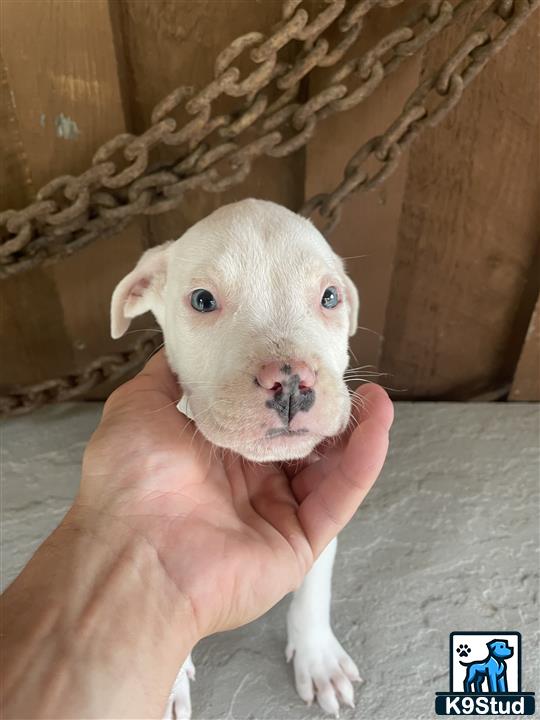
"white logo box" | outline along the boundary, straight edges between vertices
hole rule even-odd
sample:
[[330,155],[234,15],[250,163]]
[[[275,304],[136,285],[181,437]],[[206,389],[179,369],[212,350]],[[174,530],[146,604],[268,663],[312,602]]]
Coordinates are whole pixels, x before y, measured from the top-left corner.
[[[451,692],[464,692],[464,687],[463,683],[468,669],[459,662],[471,663],[485,660],[489,654],[487,644],[493,640],[504,640],[513,650],[512,656],[504,660],[507,668],[507,692],[516,693],[521,691],[520,684],[521,636],[516,632],[494,632],[472,631],[451,633],[450,648]],[[457,649],[461,646],[466,646],[471,650],[467,656],[460,656]],[[486,679],[482,687],[482,692],[489,692]]]

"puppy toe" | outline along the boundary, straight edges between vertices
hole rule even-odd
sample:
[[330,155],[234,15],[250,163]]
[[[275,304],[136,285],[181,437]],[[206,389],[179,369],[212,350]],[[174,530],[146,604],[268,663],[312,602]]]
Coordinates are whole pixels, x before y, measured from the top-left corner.
[[190,720],[191,716],[191,704],[189,696],[183,696],[181,697],[176,697],[174,703],[174,711],[176,720]]
[[300,697],[310,705],[315,696],[318,703],[323,710],[338,717],[340,702],[350,707],[354,707],[354,691],[352,683],[360,679],[357,667],[331,632],[320,634],[314,638],[296,637],[291,638],[286,652],[287,657],[292,659],[294,668],[296,689]]
[[349,655],[342,650],[340,654],[338,659],[340,667],[342,668],[348,678],[352,682],[363,682],[358,669],[354,661],[350,657]]
[[309,705],[311,705],[314,699],[314,692],[312,679],[310,674],[305,670],[295,666],[295,684],[297,692],[301,699]]
[[315,684],[317,689],[316,693],[317,701],[321,708],[326,712],[336,717],[339,717],[339,704],[333,685],[325,678],[315,678]]
[[350,679],[341,672],[337,672],[332,677],[332,683],[336,690],[341,701],[353,709],[355,707],[354,698],[354,691]]
[[183,668],[185,671],[188,678],[193,681],[195,680],[196,672],[196,670],[191,658],[191,656],[189,656],[187,660],[185,662]]
[[177,720],[189,720],[191,717],[191,711],[190,688],[188,676],[188,671],[187,664],[187,660],[177,676],[171,693],[167,710],[171,714],[164,716],[168,718],[174,718]]
[[166,708],[163,716],[163,720],[173,720],[173,714],[174,698],[170,697],[167,703],[167,707]]

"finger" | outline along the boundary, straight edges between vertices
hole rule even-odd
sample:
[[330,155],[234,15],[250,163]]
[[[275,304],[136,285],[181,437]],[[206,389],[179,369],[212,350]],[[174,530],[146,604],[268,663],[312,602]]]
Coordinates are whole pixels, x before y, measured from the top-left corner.
[[301,503],[320,481],[322,477],[324,477],[337,466],[341,457],[343,451],[341,447],[335,447],[327,450],[325,455],[321,457],[315,462],[309,465],[305,465],[303,470],[291,480],[291,487],[297,502]]
[[302,502],[299,509],[299,518],[316,557],[328,543],[348,522],[371,488],[382,468],[388,448],[388,434],[391,412],[389,408],[378,408],[379,404],[391,403],[385,392],[373,391],[368,395],[372,401],[372,415],[362,422],[354,431],[336,466],[327,473],[322,473],[318,480]]
[[279,463],[279,467],[285,474],[289,480],[293,479],[303,471],[308,466],[320,460],[321,455],[318,447],[315,450],[306,457],[294,460],[290,460]]
[[[249,502],[248,506],[243,500],[240,487],[240,504],[233,498],[238,514],[242,517],[251,510],[265,522],[256,523],[259,530],[272,545],[277,541],[283,546],[283,540],[294,549],[297,558],[301,563],[302,577],[314,561],[311,548],[305,537],[302,526],[298,518],[298,505],[291,492],[287,477],[273,465],[256,465],[249,463],[243,463],[245,483],[245,488]],[[231,486],[234,492],[237,488],[234,483],[234,475],[230,473]],[[275,531],[281,536],[279,541]],[[252,515],[251,521],[255,520]]]
[[375,419],[390,430],[394,417],[394,409],[386,391],[379,385],[372,383],[368,383],[357,389],[353,395],[353,415],[360,423],[369,418]]
[[132,381],[139,388],[149,388],[160,391],[167,395],[172,399],[180,400],[181,392],[177,380],[168,363],[164,349],[162,348],[151,357],[144,367]]
[[[349,432],[344,434],[343,441],[339,440],[334,443],[329,443],[321,449],[322,457],[315,463],[305,464],[302,469],[292,480],[292,488],[298,503],[302,501],[314,488],[324,475],[334,470],[342,457],[344,446],[353,433]],[[352,414],[354,419],[351,423],[354,432],[359,423],[365,422],[368,418],[372,418],[389,429],[392,424],[394,415],[393,406],[385,390],[376,384],[366,384],[356,391],[354,395]]]
[[147,413],[170,410],[170,415],[176,412],[175,406],[181,397],[181,390],[168,364],[164,351],[160,350],[148,361],[143,369],[133,378],[117,388],[109,397],[104,408],[103,416],[108,417],[111,413],[124,412],[137,413],[142,412]]

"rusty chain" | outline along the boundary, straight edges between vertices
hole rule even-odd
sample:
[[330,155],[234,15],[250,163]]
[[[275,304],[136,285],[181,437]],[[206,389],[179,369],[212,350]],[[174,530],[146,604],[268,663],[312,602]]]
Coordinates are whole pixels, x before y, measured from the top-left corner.
[[[287,0],[283,6],[283,18],[269,38],[255,31],[235,39],[216,59],[214,80],[197,94],[192,87],[180,86],[156,105],[151,116],[152,126],[138,137],[125,132],[103,144],[94,155],[92,167],[76,178],[66,175],[54,179],[38,191],[36,202],[19,211],[8,210],[0,214],[0,279],[42,263],[58,260],[111,230],[117,231],[134,216],[160,214],[178,206],[189,189],[219,193],[243,181],[250,172],[253,161],[260,156],[283,157],[303,147],[314,134],[317,123],[332,114],[352,108],[367,98],[401,62],[426,44],[475,0],[462,0],[455,6],[448,0],[424,0],[415,3],[403,26],[385,36],[370,50],[337,66],[323,89],[303,103],[297,102],[301,81],[315,69],[335,67],[359,37],[366,13],[376,5],[390,9],[405,0],[362,0],[348,4],[343,0],[325,0],[327,5],[312,21],[299,0]],[[221,95],[244,98],[244,107],[231,115],[212,115],[212,105]],[[180,158],[173,165],[151,166],[150,156],[160,145],[180,147]],[[245,51],[257,66],[245,79],[239,80],[239,70],[232,65]],[[301,43],[301,50],[292,64],[278,60],[278,53],[293,40]],[[335,22],[341,38],[332,49],[322,34]],[[180,130],[171,114],[182,109],[191,118]],[[237,142],[240,134],[249,139],[243,146]],[[269,89],[280,93],[271,103]],[[125,167],[117,168],[119,155]]]
[[[137,138],[123,133],[101,147],[94,157],[94,166],[77,178],[66,176],[54,179],[39,191],[36,202],[20,212],[10,211],[0,214],[0,221],[14,236],[0,244],[0,257],[4,275],[71,252],[106,232],[116,231],[134,215],[162,213],[178,205],[186,191],[197,188],[216,193],[242,181],[249,174],[254,157],[266,155],[279,157],[293,152],[311,139],[318,121],[354,106],[367,97],[404,58],[420,49],[472,2],[463,0],[454,6],[447,0],[428,0],[417,6],[405,25],[384,37],[372,49],[339,65],[325,88],[302,104],[296,102],[300,80],[315,67],[327,67],[341,60],[359,35],[363,18],[372,6],[393,7],[404,0],[362,0],[351,6],[340,0],[326,0],[328,6],[310,23],[298,0],[285,0],[282,21],[270,38],[254,32],[237,39],[217,57],[215,80],[197,95],[191,88],[180,87],[158,104],[152,114],[152,127]],[[494,0],[440,69],[424,80],[409,98],[397,119],[381,134],[364,143],[347,164],[342,182],[331,192],[317,195],[306,202],[300,212],[311,216],[316,210],[326,222],[325,232],[331,232],[341,217],[342,203],[352,193],[377,188],[396,168],[402,153],[426,127],[438,125],[460,99],[465,88],[540,4],[540,0]],[[25,412],[47,402],[68,400],[107,380],[113,380],[139,364],[154,342],[143,336],[131,351],[101,357],[79,373],[20,389],[0,397],[0,414]],[[187,146],[188,152],[173,166],[149,170],[149,149],[158,143]],[[246,109],[235,116],[211,116],[210,105],[222,93],[235,97],[247,96]],[[303,51],[292,66],[277,61],[275,53],[293,38],[303,42]],[[247,47],[259,68],[242,81],[232,63]],[[185,110],[194,116],[180,131],[168,113],[186,100]],[[331,50],[321,33],[338,18],[342,40]],[[273,80],[282,94],[272,102],[259,90]],[[232,140],[246,130],[256,128],[258,136],[242,147]],[[118,172],[111,157],[121,149],[129,165]],[[215,131],[225,141],[211,147],[203,141]],[[61,208],[54,197],[61,189],[71,204]],[[222,176],[215,167],[225,159],[232,173]],[[352,89],[343,82],[351,77],[358,85]],[[292,129],[291,137],[283,138],[285,128]]]
[[60,378],[47,380],[31,386],[13,389],[8,395],[0,396],[0,416],[23,414],[51,402],[64,402],[72,400],[88,392],[93,388],[107,381],[112,382],[122,379],[139,368],[142,362],[148,359],[161,344],[162,337],[160,333],[153,334],[145,333],[137,341],[134,346],[127,351],[109,354],[101,357],[92,362],[81,372],[70,374]]
[[[439,124],[459,101],[464,90],[490,60],[519,28],[533,10],[540,5],[540,0],[516,0],[512,3],[495,0],[480,16],[465,39],[461,42],[444,64],[421,83],[408,99],[397,119],[380,135],[370,139],[354,154],[345,167],[343,180],[332,192],[318,194],[306,202],[300,212],[309,217],[316,211],[327,221],[323,229],[326,234],[331,233],[340,220],[344,200],[354,192],[371,190],[382,184],[397,167],[401,154],[426,127],[433,127]],[[493,36],[489,30],[501,24],[501,20],[507,23]],[[379,167],[370,173],[366,168],[371,161]],[[429,107],[428,101],[434,97],[434,107]]]

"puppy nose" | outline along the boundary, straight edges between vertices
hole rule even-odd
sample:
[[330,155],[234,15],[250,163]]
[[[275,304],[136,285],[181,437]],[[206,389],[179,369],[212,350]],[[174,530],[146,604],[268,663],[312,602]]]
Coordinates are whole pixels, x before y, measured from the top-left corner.
[[305,362],[301,361],[280,362],[276,361],[272,361],[261,365],[255,379],[262,388],[276,392],[290,383],[293,378],[299,390],[305,390],[313,387],[315,383],[315,373]]
[[266,401],[266,407],[275,410],[284,425],[288,425],[299,411],[308,412],[315,402],[315,392],[314,387],[316,379],[315,372],[304,362],[300,361],[280,362],[272,361],[261,365],[256,377],[257,384],[267,390],[269,396]]

